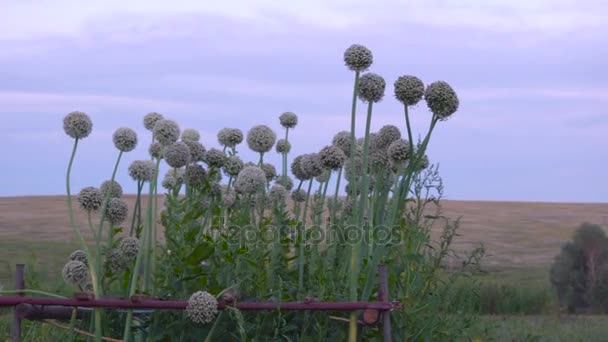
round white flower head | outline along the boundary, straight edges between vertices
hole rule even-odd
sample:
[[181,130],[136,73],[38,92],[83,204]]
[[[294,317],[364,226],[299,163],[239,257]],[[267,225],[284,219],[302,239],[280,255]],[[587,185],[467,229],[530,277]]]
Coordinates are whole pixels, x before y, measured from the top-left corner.
[[320,159],[323,167],[327,168],[331,170],[339,170],[343,165],[347,157],[346,156],[342,149],[334,145],[328,145],[323,148],[319,153]]
[[185,173],[183,169],[171,169],[166,172],[166,173],[161,183],[162,187],[166,189],[167,190],[171,190],[178,187],[182,185],[184,181],[184,173]]
[[166,119],[162,119],[157,122],[154,127],[154,136],[156,140],[165,146],[175,143],[178,139],[180,135],[180,129],[178,125],[175,121]]
[[324,169],[319,153],[311,153],[303,156],[300,162],[301,168],[303,172],[307,175],[307,179],[311,179],[320,175],[321,175]]
[[279,118],[280,123],[282,127],[289,128],[295,128],[298,122],[298,118],[296,114],[291,112],[286,112],[282,114],[281,114]]
[[261,167],[264,172],[265,173],[267,182],[269,182],[273,181],[276,177],[277,176],[277,172],[275,166],[271,164],[267,163],[263,163]]
[[155,172],[155,168],[156,166],[154,161],[148,160],[136,160],[131,163],[128,169],[129,174],[132,179],[139,182],[139,181],[146,182],[150,182],[154,176]]
[[287,194],[287,190],[281,185],[276,183],[270,188],[269,195],[270,201],[276,204],[277,203],[284,203],[286,199]]
[[87,137],[91,133],[93,124],[89,116],[83,112],[75,111],[66,115],[63,120],[63,128],[66,134],[71,137],[75,139],[82,139]]
[[351,133],[347,131],[342,131],[340,132],[339,132],[334,136],[332,140],[332,144],[340,148],[344,153],[347,157],[350,156],[352,143],[351,137]]
[[314,178],[320,183],[324,183],[329,181],[331,175],[331,171],[327,169],[325,169],[322,174]]
[[127,217],[128,213],[128,204],[124,200],[117,198],[111,198],[108,203],[106,210],[105,216],[111,224],[115,225],[124,222]]
[[301,162],[304,156],[305,155],[299,155],[293,159],[291,164],[290,167],[291,171],[295,178],[302,181],[310,179],[308,175],[302,168]]
[[137,145],[138,140],[137,135],[135,131],[129,128],[121,127],[116,130],[113,135],[113,142],[116,148],[120,151],[125,152],[129,152],[133,150]]
[[235,184],[235,189],[239,192],[245,194],[254,194],[264,189],[266,185],[266,176],[263,170],[256,166],[247,166],[239,173],[236,179]]
[[279,153],[289,153],[291,149],[291,145],[288,140],[283,139],[279,139],[276,144],[276,151]]
[[119,250],[122,252],[126,259],[130,261],[135,260],[139,250],[139,241],[137,238],[133,237],[125,237],[121,242],[119,246]]
[[97,188],[89,186],[82,189],[79,194],[77,199],[81,208],[87,211],[94,211],[98,210],[101,206],[103,202],[103,196],[101,191]]
[[184,129],[181,135],[181,140],[184,142],[189,142],[187,141],[194,142],[198,142],[200,139],[200,134],[197,130],[189,128],[185,129]]
[[409,106],[416,105],[422,98],[424,94],[424,84],[418,77],[409,75],[405,75],[399,77],[394,83],[394,90],[395,96],[399,101],[405,105]]
[[218,133],[217,138],[220,145],[232,148],[236,146],[242,142],[244,138],[241,130],[236,128],[222,128]]
[[371,72],[365,74],[361,76],[359,82],[358,95],[359,99],[365,102],[372,102],[376,103],[382,100],[384,96],[386,84],[384,79],[379,75]]
[[229,176],[233,176],[233,177],[238,175],[244,167],[244,164],[240,157],[239,158],[236,154],[226,158],[226,160],[223,166],[223,171]]
[[118,198],[122,196],[123,192],[122,186],[116,181],[107,180],[102,183],[100,187],[100,191],[105,198],[106,196],[112,198]]
[[158,142],[153,142],[149,147],[148,151],[151,157],[155,159],[163,158],[162,157],[163,145]]
[[83,285],[86,281],[88,277],[88,270],[87,266],[83,262],[76,260],[71,260],[65,264],[62,270],[62,275],[65,282],[70,285]]
[[274,145],[276,141],[276,135],[272,129],[265,125],[258,125],[249,130],[247,134],[247,143],[250,149],[256,152],[264,153],[270,151]]
[[206,291],[197,291],[190,296],[187,306],[185,311],[187,316],[192,322],[200,324],[207,324],[213,321],[218,313],[218,304],[217,299]]
[[190,164],[186,170],[185,181],[188,186],[196,187],[200,187],[204,185],[206,175],[206,171],[202,165],[196,164]]
[[190,161],[191,156],[191,152],[189,148],[185,143],[181,142],[175,142],[165,147],[163,152],[164,158],[168,165],[174,168],[179,168],[187,165]]
[[287,191],[291,191],[294,185],[293,181],[289,176],[285,175],[285,176],[279,176],[275,183],[283,186]]
[[409,142],[404,139],[400,139],[391,143],[387,149],[388,155],[393,161],[398,162],[402,162],[407,160],[409,156]]
[[162,114],[154,112],[150,112],[144,116],[143,122],[146,129],[150,131],[153,131],[155,126],[157,122],[163,120],[164,118]]
[[70,254],[69,259],[70,260],[75,261],[73,260],[79,261],[85,264],[86,266],[88,263],[87,256],[85,252],[83,250],[77,249],[79,250],[76,250]]
[[370,67],[373,62],[373,55],[371,51],[363,45],[357,44],[353,44],[345,50],[344,55],[344,60],[345,64],[350,70],[355,71],[365,71]]
[[205,154],[205,161],[209,167],[217,168],[221,168],[224,164],[226,160],[226,156],[224,152],[223,151],[216,148],[210,148]]
[[122,250],[114,248],[106,255],[105,263],[107,268],[113,273],[118,273],[124,270],[128,265],[129,261],[124,254]]
[[292,191],[291,196],[292,200],[295,202],[304,202],[306,199],[307,194],[305,190],[301,189],[297,190]]
[[190,151],[191,158],[189,159],[193,162],[203,161],[206,151],[205,147],[200,142],[196,141],[192,141],[186,140],[187,141],[183,141],[188,147]]
[[234,193],[230,192],[226,193],[223,193],[222,196],[222,204],[225,206],[230,207],[234,205],[236,200]]
[[400,139],[401,137],[401,132],[396,126],[392,125],[386,125],[381,128],[377,134],[375,144],[377,149],[386,149],[391,143]]
[[425,92],[424,97],[431,112],[442,120],[445,120],[457,111],[459,106],[459,100],[455,92],[447,82],[441,81],[436,81],[428,86]]

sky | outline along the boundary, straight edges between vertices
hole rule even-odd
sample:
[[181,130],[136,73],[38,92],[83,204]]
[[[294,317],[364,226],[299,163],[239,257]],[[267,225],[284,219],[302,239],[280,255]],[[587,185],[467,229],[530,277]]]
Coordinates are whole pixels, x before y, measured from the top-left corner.
[[[451,119],[437,125],[428,149],[430,162],[439,164],[447,199],[567,202],[608,202],[608,187],[605,180],[608,163],[608,21],[608,0],[456,0],[365,1],[361,0],[253,1],[144,1],[0,0],[0,141],[4,146],[0,196],[65,194],[65,173],[73,141],[63,133],[62,121],[67,112],[84,111],[93,119],[93,133],[80,143],[72,177],[72,191],[109,180],[118,151],[112,145],[112,133],[119,127],[132,127],[140,136],[137,149],[124,155],[116,177],[128,193],[136,190],[126,171],[131,161],[146,158],[151,137],[142,124],[144,114],[154,111],[178,122],[181,128],[199,129],[205,147],[219,147],[215,134],[223,127],[237,127],[245,132],[254,125],[265,124],[282,133],[277,116],[288,110],[299,115],[299,125],[289,134],[293,145],[291,156],[317,151],[329,143],[336,132],[349,129],[351,100],[354,74],[344,66],[343,53],[351,44],[363,44],[373,51],[374,62],[369,71],[382,75],[387,82],[386,97],[373,108],[372,132],[390,123],[405,131],[404,111],[393,95],[393,82],[401,75],[416,75],[427,84],[440,80],[448,82],[458,94],[461,106]],[[415,137],[425,134],[432,114],[423,102],[411,110]],[[359,102],[356,132],[364,133],[365,107]],[[243,143],[240,149],[244,160],[257,158]],[[266,159],[279,165],[281,157],[271,152]]]

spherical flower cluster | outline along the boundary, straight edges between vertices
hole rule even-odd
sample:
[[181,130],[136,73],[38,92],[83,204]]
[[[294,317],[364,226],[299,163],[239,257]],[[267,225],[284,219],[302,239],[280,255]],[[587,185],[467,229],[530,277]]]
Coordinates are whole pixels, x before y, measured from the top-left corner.
[[184,142],[198,142],[200,139],[200,134],[197,130],[189,128],[185,129],[184,129],[181,135],[181,140]]
[[182,167],[186,165],[190,162],[191,154],[189,147],[185,143],[181,142],[175,142],[165,147],[163,152],[164,158],[168,165],[174,168],[178,168]]
[[100,190],[103,196],[106,197],[114,198],[118,198],[122,196],[123,192],[122,186],[116,181],[107,180],[102,183],[100,187]]
[[88,277],[88,269],[85,263],[81,261],[75,260],[71,260],[65,264],[62,271],[62,275],[64,280],[67,284],[79,286],[77,285],[83,285],[86,281]]
[[276,144],[276,151],[279,153],[289,153],[291,149],[291,145],[288,140],[283,139],[279,139]]
[[106,256],[105,262],[106,266],[111,272],[115,274],[120,272],[124,270],[128,265],[129,261],[121,250],[116,248],[111,250]]
[[269,197],[272,203],[284,203],[286,199],[287,191],[282,185],[278,184],[275,183],[270,189],[269,193]]
[[231,191],[227,192],[223,192],[222,195],[222,204],[225,206],[229,207],[233,206],[236,200],[234,193]]
[[256,152],[264,153],[271,150],[276,141],[276,135],[272,129],[265,125],[258,125],[249,130],[247,134],[247,143],[250,149]]
[[331,171],[327,169],[325,169],[322,174],[314,178],[320,183],[324,183],[329,181],[331,175]]
[[113,135],[113,142],[116,148],[120,151],[125,152],[129,152],[133,150],[137,145],[138,140],[137,135],[135,131],[129,128],[121,127],[116,130]]
[[285,176],[279,176],[275,183],[283,186],[287,191],[291,191],[294,185],[293,181],[289,176],[285,175]]
[[321,175],[324,169],[321,160],[319,153],[311,153],[303,156],[300,162],[300,166],[303,172],[307,175],[307,180]]
[[135,259],[138,253],[139,249],[139,241],[137,238],[133,237],[125,237],[121,242],[119,246],[119,249],[127,260],[131,261]]
[[74,261],[79,261],[85,264],[86,266],[88,263],[88,261],[86,253],[82,250],[78,249],[80,250],[76,250],[70,254],[69,259],[70,260]]
[[357,71],[365,71],[370,67],[373,62],[373,55],[371,51],[366,47],[362,45],[358,44],[353,44],[345,50],[344,55],[344,60],[345,64],[350,70]]
[[182,142],[188,146],[188,147],[190,151],[190,160],[193,162],[203,161],[206,151],[205,147],[200,142],[196,141],[193,141],[187,140]]
[[303,170],[301,166],[301,162],[304,156],[305,155],[300,155],[293,159],[290,168],[292,173],[296,179],[301,180],[301,181],[310,179],[310,178],[307,173]]
[[202,165],[196,164],[190,164],[186,170],[185,181],[188,186],[195,187],[200,187],[204,185],[206,176],[206,171]]
[[108,202],[108,204],[106,209],[105,216],[108,221],[114,225],[124,222],[127,217],[128,213],[128,204],[124,200],[117,198],[111,198]]
[[339,132],[333,137],[332,144],[336,146],[342,150],[347,157],[350,156],[352,144],[351,133],[347,131],[342,131],[340,132]]
[[457,111],[459,106],[459,100],[455,92],[449,84],[443,81],[438,81],[429,85],[426,90],[424,96],[427,105],[433,114],[442,120],[445,120]]
[[77,199],[81,208],[87,211],[94,211],[98,210],[101,206],[103,202],[103,197],[102,192],[98,189],[94,187],[89,186],[82,189],[79,194]]
[[163,145],[162,144],[158,142],[153,142],[149,147],[148,151],[150,155],[152,158],[157,159],[162,158]]
[[295,202],[304,202],[306,199],[307,194],[305,190],[301,189],[297,190],[292,191],[291,196],[292,200]]
[[229,176],[233,176],[233,177],[238,175],[244,167],[244,164],[240,157],[237,156],[237,155],[233,155],[227,158],[226,158],[225,162],[223,166],[223,171]]
[[155,168],[156,166],[154,162],[150,160],[136,160],[131,163],[128,169],[129,174],[133,180],[137,181],[146,182],[150,182],[154,176],[155,172]]
[[245,194],[254,194],[264,189],[266,185],[266,176],[264,171],[260,168],[256,166],[247,166],[239,173],[236,179],[235,184],[235,189],[239,192]]
[[224,165],[226,160],[226,156],[224,152],[220,150],[215,148],[210,148],[205,154],[205,161],[209,167],[220,168]]
[[400,139],[395,141],[390,144],[387,150],[388,155],[390,159],[396,162],[402,162],[407,160],[409,156],[409,142],[404,139]]
[[401,138],[401,132],[396,126],[392,125],[384,125],[379,131],[376,136],[376,144],[375,148],[380,149],[385,149],[393,142]]
[[343,165],[347,157],[346,156],[342,149],[334,145],[328,145],[323,148],[319,153],[320,159],[323,166],[324,167],[331,170],[339,170]]
[[93,124],[89,116],[85,113],[77,111],[75,111],[66,115],[63,120],[63,128],[66,134],[71,137],[75,139],[82,139],[87,137],[91,133]]
[[143,120],[144,126],[147,130],[152,131],[153,131],[156,124],[160,121],[164,119],[163,115],[159,113],[153,112],[152,112],[145,115]]
[[358,93],[358,97],[364,102],[377,102],[381,101],[384,96],[386,84],[384,79],[381,76],[374,73],[366,73],[360,77],[359,84]]
[[267,163],[263,163],[261,167],[264,172],[265,173],[267,182],[269,182],[273,181],[276,177],[277,176],[277,172],[275,166],[271,164]]
[[399,77],[394,83],[394,90],[395,96],[399,101],[405,105],[410,106],[417,104],[422,98],[424,94],[424,83],[416,76],[405,75]]
[[241,130],[236,128],[222,128],[218,133],[217,138],[220,145],[232,148],[236,146],[242,142],[244,138],[243,134]]
[[296,114],[291,112],[286,112],[282,114],[281,114],[279,118],[280,123],[282,127],[289,128],[295,128],[298,122],[298,118]]
[[168,170],[163,179],[161,183],[162,187],[166,189],[167,190],[171,190],[176,188],[182,185],[184,181],[184,170],[182,169],[171,169],[169,170]]
[[203,324],[207,324],[213,321],[216,316],[218,312],[218,303],[216,298],[207,292],[203,291],[197,291],[190,296],[186,309],[186,314],[189,319],[195,323]]
[[175,143],[178,139],[180,135],[180,129],[178,125],[175,121],[166,119],[162,119],[157,122],[154,127],[154,138],[163,145],[166,146]]

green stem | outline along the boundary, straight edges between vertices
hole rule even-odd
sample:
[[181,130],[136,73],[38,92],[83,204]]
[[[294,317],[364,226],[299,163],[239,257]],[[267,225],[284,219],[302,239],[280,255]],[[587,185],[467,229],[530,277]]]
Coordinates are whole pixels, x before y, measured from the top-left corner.
[[207,342],[208,342],[212,341],[212,337],[215,331],[219,321],[223,313],[223,312],[224,311],[220,312],[213,325],[204,341]]
[[[358,69],[355,74],[355,78],[354,85],[352,102],[351,113],[351,142],[350,157],[353,161],[356,153],[356,139],[355,134],[356,134],[355,130],[356,126],[355,124],[356,120],[356,115],[357,97],[359,81],[360,72]],[[352,186],[350,187],[351,191],[348,195],[352,198],[356,198],[356,187],[357,179],[356,175],[352,175],[352,179],[351,180]]]
[[306,228],[305,230],[306,220],[306,216],[310,194],[312,187],[313,180],[311,179],[309,183],[306,200],[304,208],[303,218],[302,223],[298,222],[298,226],[300,226],[300,241],[298,261],[299,271],[299,279],[298,283],[299,285],[299,289],[298,293],[303,296],[304,278],[304,269],[305,257],[304,253],[305,241],[305,236]]
[[412,154],[413,152],[413,138],[410,121],[409,116],[408,106],[406,105],[404,105],[404,110],[408,135],[409,143],[409,153]]

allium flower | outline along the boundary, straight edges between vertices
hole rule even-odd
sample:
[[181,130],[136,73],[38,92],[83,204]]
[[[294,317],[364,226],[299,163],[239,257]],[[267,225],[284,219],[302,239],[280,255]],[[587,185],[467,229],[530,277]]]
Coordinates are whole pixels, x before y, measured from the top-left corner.
[[116,148],[120,151],[125,152],[129,152],[133,150],[137,145],[138,140],[137,135],[135,131],[129,128],[121,127],[116,130],[113,135],[113,142]]
[[329,181],[331,175],[331,171],[327,169],[325,170],[324,170],[322,174],[314,178],[320,183],[324,183]]
[[287,190],[281,185],[275,183],[270,189],[269,193],[269,197],[272,203],[284,203],[286,199],[287,194]]
[[320,159],[323,166],[324,167],[331,170],[339,170],[343,165],[347,157],[346,156],[342,149],[334,145],[328,145],[323,148],[319,153]]
[[171,190],[176,188],[182,185],[184,181],[184,173],[185,173],[183,169],[172,169],[168,170],[163,179],[161,183],[162,187],[166,189],[167,190]]
[[73,261],[79,261],[85,264],[86,266],[88,263],[87,256],[85,252],[83,250],[77,249],[79,250],[76,250],[70,254],[69,259]]
[[206,151],[205,147],[200,142],[196,141],[195,141],[186,140],[182,142],[187,145],[190,151],[190,160],[193,162],[203,161]]
[[319,153],[311,153],[303,156],[300,162],[301,169],[307,176],[307,180],[318,176],[323,173],[323,165]]
[[108,269],[113,273],[118,273],[124,270],[129,265],[129,260],[120,249],[114,249],[110,250],[110,251],[106,256],[105,264]]
[[459,106],[459,100],[455,92],[449,84],[443,81],[436,81],[428,86],[425,92],[424,97],[431,112],[442,120],[445,120],[457,111]]
[[158,142],[153,142],[149,147],[148,151],[151,157],[152,157],[155,159],[162,158],[163,145],[162,144]]
[[384,96],[386,84],[384,79],[379,75],[370,72],[365,74],[361,76],[359,81],[358,96],[363,102],[377,102],[381,101]]
[[103,197],[102,192],[98,189],[94,187],[89,186],[82,189],[79,194],[77,199],[81,208],[87,211],[94,211],[98,210],[101,206],[103,202]]
[[289,153],[291,149],[291,145],[288,140],[283,139],[279,139],[276,144],[276,151],[279,153]]
[[344,53],[344,60],[345,64],[350,70],[357,71],[365,71],[370,67],[373,62],[373,55],[371,51],[363,45],[358,44],[354,44],[348,47]]
[[265,173],[267,182],[269,182],[273,181],[276,177],[277,176],[277,172],[275,166],[271,164],[267,163],[263,163],[261,167],[264,172]]
[[291,112],[286,112],[282,114],[281,114],[279,118],[280,123],[282,127],[289,128],[295,128],[298,122],[298,118],[297,115]]
[[272,129],[265,125],[258,125],[249,130],[247,134],[247,143],[250,149],[256,152],[264,153],[271,150],[276,141],[276,135]]
[[279,176],[275,183],[283,186],[286,190],[291,191],[294,185],[293,181],[289,176],[285,175],[285,176]]
[[178,139],[180,135],[180,129],[178,125],[175,121],[166,119],[162,119],[157,122],[154,127],[154,136],[156,140],[165,146],[175,143]]
[[106,196],[112,198],[118,198],[122,196],[123,192],[122,186],[116,181],[107,180],[102,183],[100,187],[101,192],[105,199]]
[[424,94],[424,83],[416,76],[405,75],[399,77],[394,83],[394,90],[395,96],[399,101],[405,105],[411,106],[417,104],[422,98]]
[[131,261],[135,259],[138,253],[139,249],[139,241],[137,238],[133,237],[125,237],[121,242],[119,246],[119,250],[120,250],[127,260]]
[[230,207],[234,205],[236,199],[234,194],[233,191],[228,191],[230,192],[223,192],[222,195],[222,204],[225,206]]
[[235,189],[239,192],[245,194],[254,194],[264,189],[266,185],[266,176],[264,172],[261,168],[254,166],[248,166],[243,169],[238,175],[235,182]]
[[218,312],[218,303],[216,298],[207,292],[203,291],[197,291],[190,296],[186,309],[186,314],[189,319],[195,323],[203,324],[207,324],[213,321],[216,316]]
[[338,133],[333,137],[332,144],[340,148],[344,153],[347,157],[350,156],[352,144],[351,135],[351,133],[347,131],[342,131]]
[[123,200],[118,198],[111,198],[108,203],[105,214],[106,219],[112,224],[114,225],[122,223],[127,218],[128,212],[128,207],[127,203]]
[[218,133],[217,138],[220,145],[232,148],[236,146],[242,142],[244,138],[241,130],[236,128],[222,128]]
[[189,128],[185,129],[184,129],[181,135],[181,140],[184,142],[198,142],[200,139],[200,134],[197,130]]
[[377,134],[375,143],[377,149],[385,149],[393,142],[401,138],[401,132],[396,126],[392,125],[386,125],[381,128]]
[[306,199],[307,193],[305,190],[301,189],[297,190],[292,191],[291,196],[292,200],[295,202],[304,202]]
[[154,176],[155,172],[155,168],[156,166],[154,162],[150,160],[136,160],[131,163],[128,169],[129,174],[133,180],[138,181],[146,182],[150,182]]
[[71,137],[75,139],[82,139],[87,137],[91,133],[93,124],[89,116],[83,112],[75,111],[66,115],[63,120],[63,128],[66,134]]
[[387,149],[388,155],[393,161],[398,162],[402,162],[407,160],[409,156],[409,142],[404,139],[400,139],[391,143]]
[[199,187],[203,186],[205,182],[206,172],[202,165],[196,164],[190,164],[186,170],[185,177],[185,182],[188,186],[195,187]]
[[305,155],[300,155],[293,159],[290,167],[292,173],[296,179],[301,180],[301,181],[310,179],[310,178],[307,173],[303,170],[301,166],[301,162],[304,156]]
[[62,271],[62,275],[64,280],[67,284],[79,286],[77,285],[83,285],[86,281],[88,277],[88,269],[85,263],[81,261],[75,260],[71,260],[65,264]]
[[223,171],[228,175],[233,177],[238,175],[244,167],[244,164],[240,157],[236,156],[237,155],[233,155],[229,157],[227,157],[225,162],[223,166]]
[[181,142],[175,142],[165,147],[163,152],[164,158],[168,165],[174,168],[178,168],[182,167],[186,165],[190,162],[191,154],[189,147],[185,143]]
[[226,160],[226,156],[224,152],[220,150],[215,148],[210,148],[205,154],[205,161],[208,165],[210,167],[221,168],[224,164]]
[[147,130],[152,131],[153,131],[156,124],[158,122],[164,119],[163,115],[159,113],[153,112],[152,112],[145,115],[143,120],[144,126]]

